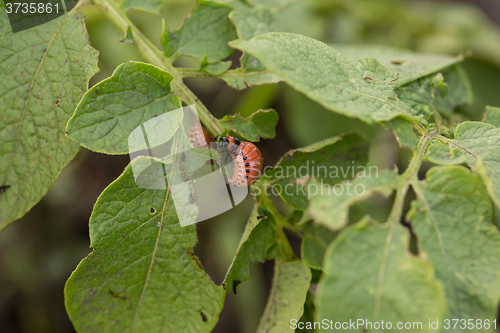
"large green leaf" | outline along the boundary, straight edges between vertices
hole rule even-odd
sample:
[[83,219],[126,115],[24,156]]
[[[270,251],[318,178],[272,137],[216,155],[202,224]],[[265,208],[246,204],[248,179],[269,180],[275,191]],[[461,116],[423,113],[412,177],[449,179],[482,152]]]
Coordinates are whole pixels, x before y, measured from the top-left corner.
[[332,185],[337,184],[343,180],[354,178],[358,172],[367,171],[365,165],[368,159],[368,143],[357,135],[351,134],[341,137],[333,137],[302,148],[292,150],[288,152],[280,159],[272,170],[268,170],[259,181],[264,182],[273,182],[274,189],[282,198],[287,203],[295,209],[302,210],[306,210],[308,203],[308,195],[309,187],[307,183],[307,179],[314,177],[318,178],[321,183]]
[[332,47],[348,58],[354,61],[361,58],[370,57],[377,59],[382,65],[399,74],[397,81],[393,82],[394,87],[398,87],[417,79],[442,70],[463,60],[462,56],[454,57],[450,56],[415,52],[400,48],[393,47],[386,45],[363,45],[341,44],[334,44]]
[[489,192],[497,206],[500,207],[500,129],[491,124],[479,122],[463,122],[457,126],[455,133],[455,139],[458,147],[464,150],[467,154],[466,162],[473,168],[478,162],[479,157],[483,165],[486,185]]
[[[103,332],[210,332],[216,323],[223,305],[224,295],[223,288],[214,284],[201,267],[199,259],[193,254],[197,239],[195,226],[181,227],[166,181],[170,184],[174,176],[167,165],[163,165],[167,172],[158,174],[158,163],[151,166],[152,158],[140,157],[132,161],[121,176],[102,193],[95,206],[90,221],[91,246],[95,250],[81,262],[68,280],[65,290],[66,308],[77,331],[82,332],[96,331]],[[139,172],[143,183],[138,187],[136,176]],[[144,188],[145,181],[156,189]]]
[[[93,87],[84,95],[73,116],[68,123],[67,130],[68,136],[90,150],[110,154],[129,154],[129,137],[135,129],[157,116],[182,107],[180,99],[172,93],[170,86],[172,75],[152,65],[138,62],[130,62],[118,66],[111,77],[102,81]],[[178,120],[163,124],[177,127],[182,118],[174,117]],[[174,131],[163,127],[166,134]]]
[[375,194],[380,194],[386,196],[390,195],[399,183],[399,177],[397,171],[382,170],[379,175],[378,171],[374,174],[362,174],[355,179],[347,181],[333,187],[326,185],[322,186],[317,182],[313,182],[317,189],[316,193],[309,192],[311,196],[310,204],[308,208],[309,213],[316,223],[323,225],[333,230],[338,230],[344,227],[348,222],[348,215],[350,207],[360,201]]
[[[381,225],[367,218],[360,222],[345,229],[328,248],[325,257],[324,272],[316,296],[315,319],[332,318],[336,322],[353,322],[361,324],[349,330],[355,332],[366,332],[374,329],[364,325],[368,321],[372,323],[384,321],[386,325],[377,332],[407,332],[400,328],[396,330],[398,322],[420,322],[419,332],[435,332],[428,327],[428,322],[441,321],[446,309],[445,297],[442,285],[435,277],[433,268],[421,258],[409,253],[409,232],[398,223]],[[387,327],[390,322],[392,327]]]
[[397,98],[392,84],[397,78],[397,74],[381,65],[374,58],[364,58],[357,61],[352,61],[322,42],[300,35],[285,33],[268,33],[253,38],[247,41],[241,40],[233,41],[228,44],[232,46],[254,56],[262,62],[266,68],[280,77],[291,86],[328,109],[348,116],[358,118],[368,123],[384,121],[400,116],[413,122],[418,121],[410,107]]
[[229,6],[211,1],[200,0],[196,4],[190,16],[186,18],[181,28],[173,32],[168,31],[168,26],[165,25],[161,41],[167,56],[177,58],[182,55],[192,56],[201,60],[205,58],[207,62],[212,62],[223,59],[230,55],[234,50],[227,45],[227,42],[237,38],[235,27],[229,19],[228,15],[233,9]]
[[236,292],[236,288],[238,284],[248,279],[251,275],[251,263],[257,261],[261,262],[272,259],[277,255],[278,248],[275,238],[275,231],[277,227],[276,221],[274,215],[268,210],[263,207],[259,207],[256,205],[253,210],[244,232],[241,238],[239,246],[236,254],[224,280],[225,290]]
[[[491,321],[496,318],[500,296],[500,234],[492,222],[493,207],[480,176],[472,173],[464,166],[448,166],[446,167],[434,167],[428,171],[425,183],[416,185],[417,200],[412,203],[412,209],[408,215],[417,236],[419,247],[426,252],[430,260],[434,265],[437,277],[441,280],[445,287],[448,304],[448,319],[487,319]],[[475,332],[494,332],[494,328],[490,330],[476,327],[467,331]],[[454,329],[446,330],[446,332],[464,332],[458,326]]]
[[67,122],[88,86],[89,79],[97,70],[97,52],[90,47],[84,24],[83,14],[75,8],[67,14],[39,26],[13,34],[4,7],[0,7],[0,76],[2,83],[0,87],[0,188],[0,230],[23,215],[40,200],[55,181],[64,167],[74,158],[79,148],[78,144],[66,138],[64,134]]
[[287,262],[278,258],[275,262],[273,280],[270,293],[266,307],[258,328],[256,333],[281,333],[290,332],[290,328],[288,324],[292,318],[301,318],[303,311],[303,307],[309,287],[311,276],[310,270],[303,262],[299,260]]
[[278,113],[274,110],[259,110],[246,119],[237,114],[233,116],[226,116],[221,119],[221,123],[225,125],[227,128],[239,133],[245,140],[256,142],[261,138],[274,138],[276,134],[275,132],[275,128],[278,122]]

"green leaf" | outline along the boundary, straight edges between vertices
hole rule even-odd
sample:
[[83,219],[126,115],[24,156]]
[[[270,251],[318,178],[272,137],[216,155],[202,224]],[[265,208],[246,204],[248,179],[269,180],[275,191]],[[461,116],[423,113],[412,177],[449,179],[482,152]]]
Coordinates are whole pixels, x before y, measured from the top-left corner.
[[[334,318],[336,322],[348,322],[360,319],[371,322],[390,322],[393,328],[376,330],[380,332],[394,332],[398,322],[422,322],[419,331],[426,332],[435,332],[427,326],[429,321],[442,323],[441,319],[446,311],[445,295],[441,283],[435,278],[432,266],[408,251],[409,239],[409,232],[398,223],[386,224],[382,225],[368,218],[343,230],[327,250],[325,257],[324,272],[315,298],[316,304],[315,319],[320,320],[327,318]],[[357,332],[372,330],[362,324],[353,330]]]
[[355,61],[350,60],[322,42],[300,35],[285,33],[268,33],[253,38],[249,41],[239,40],[230,42],[231,46],[241,50],[258,58],[266,68],[280,77],[292,87],[332,111],[360,119],[370,124],[375,122],[386,121],[399,116],[414,122],[418,121],[410,107],[398,99],[391,83],[397,79],[397,74],[384,67],[373,58],[366,58]]
[[500,128],[500,108],[489,106],[486,107],[486,108],[484,120],[482,120],[486,123],[488,123]]
[[230,86],[238,90],[242,90],[253,85],[257,85],[277,83],[281,81],[281,78],[274,74],[270,72],[264,71],[248,71],[244,69],[238,69],[231,72],[231,76],[223,76],[222,79]]
[[165,24],[161,42],[167,56],[175,59],[182,55],[191,56],[201,60],[206,56],[206,62],[212,62],[223,59],[230,55],[234,50],[227,45],[228,42],[237,38],[235,27],[228,18],[229,13],[232,11],[232,7],[211,1],[200,0],[196,4],[190,16],[186,18],[181,28],[173,32],[169,32]]
[[275,110],[269,109],[271,110],[258,110],[246,119],[237,114],[232,116],[225,116],[221,119],[221,123],[225,125],[226,129],[232,130],[240,134],[246,140],[254,142],[259,141],[260,138],[274,138],[276,134],[275,129],[278,122],[278,114]]
[[454,66],[440,73],[426,76],[397,88],[396,91],[400,99],[408,104],[426,119],[433,115],[440,113],[448,117],[450,117],[457,106],[468,104],[472,101],[472,91],[467,77],[463,69],[458,66]]
[[248,279],[251,275],[251,263],[257,261],[261,262],[272,259],[277,255],[278,248],[275,238],[275,231],[277,227],[276,221],[274,216],[270,211],[263,207],[259,207],[256,205],[253,210],[242,237],[236,254],[224,280],[225,290],[236,292],[237,285]]
[[[425,182],[414,186],[417,197],[408,216],[411,221],[421,249],[425,251],[436,269],[436,274],[445,286],[448,306],[448,319],[475,319],[479,318],[492,320],[496,318],[500,296],[500,234],[492,222],[493,207],[480,176],[472,173],[464,166],[447,166],[445,167],[434,167],[427,172]],[[490,331],[477,328],[471,331],[477,332]],[[463,331],[449,329],[445,332],[454,332]]]
[[460,164],[465,162],[466,158],[466,154],[461,150],[455,147],[453,148],[439,141],[433,141],[428,147],[425,156],[426,159],[436,164],[444,165],[453,164]]
[[417,149],[418,139],[415,134],[413,130],[413,124],[405,119],[400,117],[396,117],[388,121],[381,123],[386,127],[394,133],[398,142],[401,147],[406,147],[415,150]]
[[444,80],[449,87],[448,94],[443,97],[439,95],[434,99],[434,105],[437,110],[444,115],[450,117],[455,109],[460,106],[471,104],[473,99],[473,91],[467,74],[461,65],[455,65],[443,71]]
[[119,41],[122,42],[126,42],[132,45],[135,43],[132,31],[130,27],[128,27],[125,36]]
[[308,221],[300,228],[304,233],[302,238],[301,249],[301,258],[310,268],[321,270],[323,266],[323,258],[327,247],[336,236],[337,234],[326,228],[320,225],[315,224],[313,221]]
[[81,262],[68,280],[65,290],[66,308],[76,330],[80,332],[98,331],[103,332],[133,331],[164,332],[210,332],[216,323],[224,301],[224,289],[220,286],[216,286],[201,267],[199,259],[193,254],[197,239],[195,226],[181,227],[168,189],[149,189],[138,186],[133,173],[142,170],[141,175],[152,184],[165,184],[166,176],[171,183],[172,173],[157,175],[155,168],[148,168],[153,160],[144,156],[133,160],[118,179],[105,189],[95,205],[90,221],[90,239],[94,251]]
[[347,225],[348,221],[349,208],[353,205],[375,194],[379,194],[386,197],[390,195],[400,182],[397,170],[384,170],[379,174],[378,169],[376,174],[366,173],[358,175],[355,179],[347,181],[333,187],[326,185],[323,186],[318,182],[311,181],[310,185],[314,185],[317,190],[313,193],[309,191],[311,198],[308,212],[315,222],[333,230],[338,230]]
[[393,82],[394,87],[398,87],[406,84],[419,78],[438,72],[463,60],[462,56],[454,57],[450,56],[415,52],[405,49],[393,47],[385,45],[367,45],[335,44],[331,46],[345,56],[353,61],[361,58],[372,57],[378,60],[382,65],[399,74],[397,81]]
[[124,0],[121,6],[122,9],[127,9],[132,8],[140,10],[146,12],[154,14],[159,14],[162,6],[162,4],[161,0]]
[[217,62],[207,64],[203,69],[205,71],[215,76],[221,75],[225,72],[231,67],[232,63],[231,61],[225,61],[227,62],[221,61],[215,61]]
[[477,122],[463,122],[456,127],[455,138],[458,147],[467,153],[466,161],[471,167],[475,167],[479,157],[484,165],[485,180],[488,191],[497,206],[500,207],[500,128],[487,123]]
[[335,137],[318,142],[309,146],[289,151],[281,158],[272,170],[268,170],[259,181],[266,183],[272,181],[275,190],[287,204],[291,205],[295,209],[302,210],[306,210],[309,200],[308,195],[309,187],[306,180],[312,177],[316,177],[322,182],[331,185],[337,184],[345,179],[351,179],[360,171],[366,171],[365,165],[368,159],[368,143],[355,134],[352,134],[341,137]]
[[300,318],[303,312],[303,307],[308,290],[311,278],[311,273],[309,268],[300,260],[288,262],[282,260],[278,258],[275,262],[273,280],[268,301],[256,333],[271,333],[290,332],[290,328],[288,324],[292,318]]
[[[130,62],[118,66],[111,77],[102,81],[93,87],[84,95],[73,116],[68,123],[67,130],[68,137],[76,141],[85,147],[93,151],[110,154],[126,154],[133,151],[132,146],[129,152],[129,135],[137,128],[157,116],[182,107],[180,99],[172,93],[170,86],[172,75],[152,65],[138,62]],[[177,119],[178,121],[171,123],[172,129],[163,129],[167,133],[173,132],[181,119]],[[150,142],[152,147],[156,146]]]
[[79,145],[64,136],[67,122],[88,86],[89,79],[97,70],[97,52],[90,46],[84,23],[84,15],[76,9],[71,10],[68,14],[36,27],[13,34],[4,6],[0,10],[0,76],[2,82],[0,88],[0,187],[3,189],[0,194],[0,230],[4,228],[11,222],[21,217],[42,198],[58,177],[62,170],[75,156],[79,149]]

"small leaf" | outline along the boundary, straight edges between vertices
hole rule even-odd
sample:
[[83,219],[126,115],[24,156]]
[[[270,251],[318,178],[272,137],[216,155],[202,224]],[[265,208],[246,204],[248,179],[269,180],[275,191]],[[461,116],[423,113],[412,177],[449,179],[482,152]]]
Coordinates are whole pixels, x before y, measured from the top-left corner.
[[134,39],[132,31],[130,27],[128,27],[125,36],[119,41],[122,42],[126,42],[130,44],[134,44]]
[[90,46],[84,23],[84,16],[76,7],[65,15],[44,24],[13,34],[4,5],[0,10],[0,75],[2,83],[0,87],[0,187],[0,230],[29,211],[45,194],[58,177],[62,170],[75,156],[79,149],[79,145],[65,137],[66,124],[88,86],[89,78],[97,72],[97,51]]
[[[84,95],[73,116],[68,123],[67,130],[68,137],[76,141],[85,147],[93,151],[110,154],[126,154],[133,151],[129,151],[129,136],[135,129],[154,117],[182,107],[181,103],[178,97],[172,94],[170,86],[172,75],[152,65],[138,62],[130,62],[118,66],[111,77],[102,81],[93,87]],[[182,119],[178,119],[175,123],[161,125],[171,125],[173,130],[163,129],[167,133],[172,133]],[[150,142],[151,147],[156,146]]]
[[245,139],[249,141],[256,142],[261,138],[274,138],[276,134],[275,129],[278,122],[278,114],[275,110],[269,109],[271,110],[259,110],[246,119],[237,114],[232,116],[225,116],[221,119],[221,123],[225,125],[226,129],[232,130],[240,134]]
[[262,207],[256,205],[253,210],[242,237],[236,254],[224,280],[225,290],[236,292],[237,285],[247,280],[251,275],[251,271],[250,267],[251,263],[257,261],[261,262],[272,259],[276,256],[277,252],[272,249],[277,249],[277,244],[275,238],[275,231],[277,227],[274,215],[268,210]]
[[456,127],[455,136],[457,147],[463,150],[467,154],[466,161],[471,167],[475,167],[478,158],[480,158],[484,166],[484,172],[487,177],[485,180],[489,192],[496,205],[500,208],[500,129],[491,124],[479,122],[472,122],[468,121],[460,124]]
[[483,122],[491,124],[495,126],[496,127],[500,128],[500,108],[489,106],[487,106],[486,109],[485,114],[485,118]]
[[366,327],[366,322],[379,322],[391,323],[392,327],[385,326],[380,332],[395,332],[397,322],[421,322],[420,332],[434,332],[428,326],[429,322],[441,321],[446,311],[445,295],[441,283],[436,279],[431,265],[408,251],[409,239],[409,232],[398,223],[381,225],[366,217],[363,221],[345,228],[328,248],[325,257],[324,271],[315,299],[316,305],[315,318],[319,321],[325,318],[335,318],[335,322],[347,322],[362,319],[363,323],[355,327],[355,331],[360,332],[371,330],[370,326]]
[[433,141],[428,147],[425,156],[426,159],[436,164],[444,165],[455,164],[460,164],[465,162],[466,158],[466,154],[461,150],[457,148],[452,148],[446,144],[439,141]]
[[415,134],[413,130],[413,124],[407,120],[400,117],[396,117],[388,121],[381,123],[386,127],[393,132],[397,139],[400,146],[409,148],[415,150],[417,149],[418,139]]
[[[500,296],[500,234],[492,222],[493,207],[480,176],[472,173],[464,166],[447,166],[445,167],[434,167],[427,172],[425,183],[416,184],[417,200],[412,203],[412,208],[408,215],[417,236],[419,247],[425,251],[436,269],[436,275],[444,284],[448,305],[448,319],[473,319],[482,318],[492,320],[496,318]],[[483,331],[477,327],[476,332]]]
[[191,56],[201,60],[206,56],[206,62],[212,62],[223,59],[230,55],[234,51],[226,43],[237,38],[236,29],[227,16],[233,9],[229,6],[211,1],[200,0],[196,4],[190,16],[185,19],[181,28],[173,32],[169,32],[165,24],[162,36],[162,44],[168,57],[177,58],[182,55]]
[[221,75],[225,72],[231,67],[232,63],[231,61],[225,61],[227,62],[221,61],[215,61],[217,62],[207,64],[203,69],[205,71],[215,76]]
[[282,260],[278,258],[275,262],[273,281],[268,301],[256,333],[272,333],[290,332],[289,326],[283,323],[289,323],[291,318],[300,318],[303,312],[303,305],[305,301],[311,278],[311,273],[309,268],[300,260],[288,262]]
[[434,114],[440,113],[448,117],[450,117],[457,106],[468,104],[472,101],[472,92],[468,78],[463,69],[456,65],[447,69],[441,73],[429,75],[399,87],[395,90],[399,98],[404,101],[420,114],[424,115],[425,119],[427,119]]
[[382,65],[399,74],[398,80],[393,83],[394,87],[398,87],[406,84],[419,78],[438,72],[463,60],[461,56],[454,57],[446,55],[431,54],[414,52],[406,49],[392,47],[385,45],[366,45],[334,44],[332,47],[348,58],[354,61],[361,58],[372,57],[378,60]]
[[222,79],[230,86],[238,90],[242,90],[253,85],[257,85],[277,83],[281,81],[281,78],[274,74],[270,72],[252,71],[248,71],[244,69],[238,69],[231,72],[231,76],[223,76]]
[[152,164],[152,158],[140,157],[133,160],[120,177],[104,190],[95,205],[90,221],[91,246],[95,250],[81,262],[68,280],[65,290],[66,308],[76,330],[80,332],[98,331],[105,332],[153,331],[158,332],[210,332],[216,323],[224,301],[224,289],[214,284],[201,267],[198,258],[193,254],[197,239],[195,226],[181,227],[168,188],[150,189],[137,186],[134,174],[139,169],[152,184],[171,182],[172,173],[167,168],[167,174],[161,172],[161,177],[148,167]]
[[313,223],[313,221],[309,221],[300,227],[304,233],[302,238],[301,249],[301,258],[310,268],[321,270],[323,266],[323,258],[327,247],[336,236],[338,234],[320,225]]
[[121,8],[126,10],[127,9],[132,8],[140,10],[146,12],[154,14],[159,14],[162,6],[162,4],[161,0],[124,0],[121,6]]
[[280,77],[295,89],[303,93],[311,99],[323,105],[329,110],[360,119],[370,124],[375,122],[386,121],[399,116],[414,122],[418,121],[410,107],[398,99],[391,83],[397,79],[397,74],[384,67],[373,58],[366,58],[355,61],[351,61],[330,47],[316,40],[300,35],[285,33],[268,33],[253,38],[249,41],[239,40],[230,42],[231,46],[253,55],[261,61],[266,68]]
[[309,213],[316,223],[323,225],[332,230],[338,230],[344,227],[348,222],[349,207],[375,194],[380,194],[386,197],[390,195],[400,182],[397,170],[383,170],[379,175],[378,170],[375,175],[367,174],[362,174],[352,180],[339,184],[339,189],[326,185],[322,186],[319,182],[312,181],[310,185],[315,185],[316,190],[315,193],[309,192],[311,196],[310,204],[308,208]]

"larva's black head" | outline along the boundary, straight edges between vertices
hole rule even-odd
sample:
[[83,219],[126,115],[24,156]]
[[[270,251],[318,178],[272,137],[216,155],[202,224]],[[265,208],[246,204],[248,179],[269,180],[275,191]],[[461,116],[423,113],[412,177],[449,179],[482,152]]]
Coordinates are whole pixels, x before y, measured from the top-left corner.
[[223,136],[222,138],[221,136],[218,142],[218,147],[221,149],[225,149],[229,145],[229,141],[227,137]]

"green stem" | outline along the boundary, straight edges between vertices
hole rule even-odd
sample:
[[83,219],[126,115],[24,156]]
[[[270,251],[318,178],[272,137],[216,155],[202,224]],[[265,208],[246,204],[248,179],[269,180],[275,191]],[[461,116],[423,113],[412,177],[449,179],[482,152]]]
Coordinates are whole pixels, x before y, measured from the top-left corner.
[[124,12],[119,8],[117,4],[109,0],[92,0],[100,8],[103,13],[124,35],[130,26],[134,39],[134,45],[146,61],[170,73],[173,77],[171,84],[172,88],[181,99],[188,105],[192,104],[196,105],[199,117],[202,122],[213,135],[219,135],[222,131],[222,127],[217,119],[211,115],[207,108],[203,104],[183,82],[181,73],[174,67],[170,59],[167,58],[162,51],[158,50],[149,39],[142,34],[128,18]]

